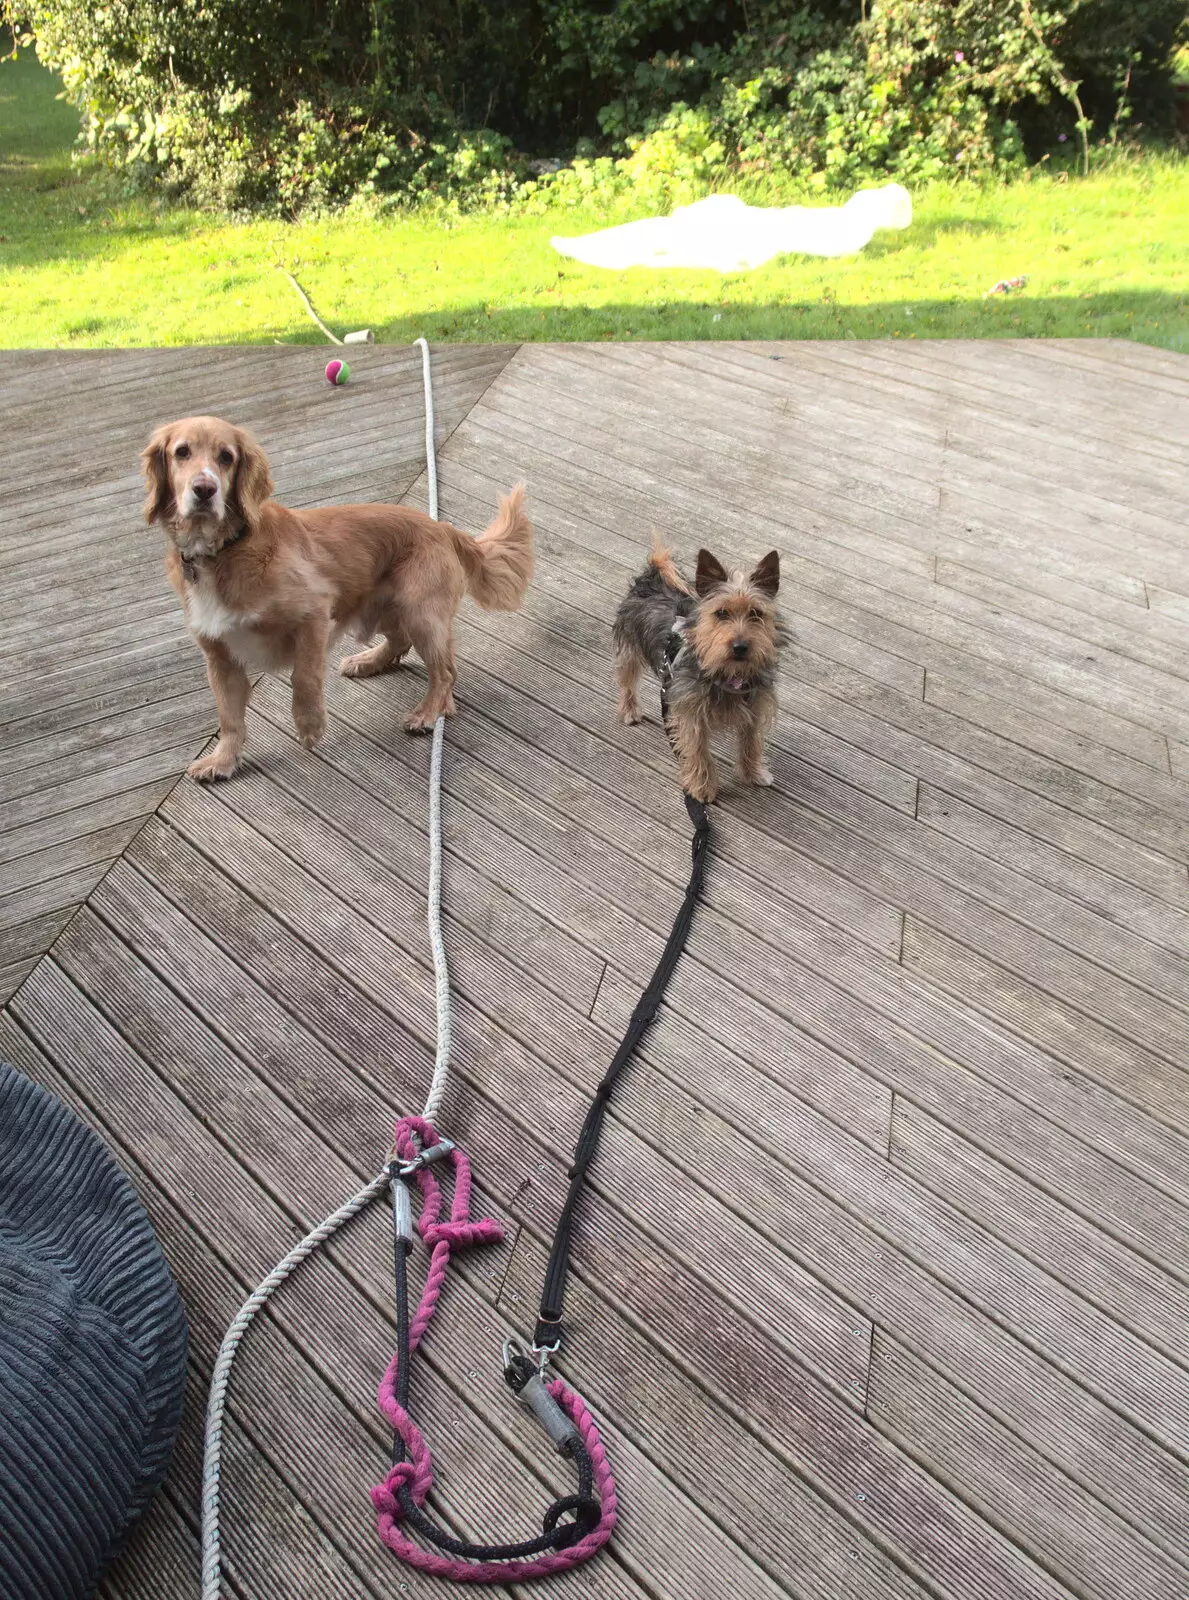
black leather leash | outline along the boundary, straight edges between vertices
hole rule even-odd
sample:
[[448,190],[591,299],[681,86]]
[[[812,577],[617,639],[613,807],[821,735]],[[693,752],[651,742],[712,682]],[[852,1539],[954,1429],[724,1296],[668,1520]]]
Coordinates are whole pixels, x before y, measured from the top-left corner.
[[[691,850],[691,872],[680,907],[654,973],[636,1005],[624,1035],[602,1079],[582,1125],[569,1174],[569,1186],[558,1222],[546,1271],[533,1342],[533,1353],[543,1362],[560,1350],[563,1337],[564,1290],[570,1267],[571,1238],[574,1219],[596,1151],[613,1086],[656,1015],[679,958],[687,942],[695,907],[701,894],[710,836],[709,814],[704,803],[683,792],[684,805],[694,828]],[[673,665],[685,642],[675,630],[667,641],[661,679],[662,720],[671,743],[668,697]]]

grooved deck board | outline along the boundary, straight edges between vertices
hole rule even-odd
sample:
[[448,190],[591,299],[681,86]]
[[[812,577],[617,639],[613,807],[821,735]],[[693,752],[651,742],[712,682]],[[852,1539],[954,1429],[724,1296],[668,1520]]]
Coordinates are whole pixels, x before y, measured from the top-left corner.
[[1009,1528],[1018,1542],[1044,1558],[1050,1571],[1078,1594],[1098,1600],[1124,1595],[1130,1600],[1175,1600],[1184,1593],[1189,1569],[1154,1545],[1079,1486],[1054,1471],[1049,1463],[1004,1425],[987,1415],[924,1363],[918,1361],[880,1330],[875,1341],[868,1411],[875,1425],[913,1454],[998,1526]]
[[[505,1245],[461,1255],[414,1377],[414,1409],[435,1450],[437,1506],[456,1531],[523,1534],[563,1480],[499,1379],[494,1351],[508,1326],[527,1327],[585,1103],[656,960],[688,870],[688,836],[651,684],[641,727],[616,724],[610,620],[655,531],[689,564],[701,543],[739,566],[778,546],[792,643],[780,666],[773,791],[722,793],[704,902],[658,1019],[616,1092],[575,1236],[567,1370],[597,1411],[620,1479],[625,1517],[610,1554],[551,1587],[605,1600],[1162,1600],[1189,1593],[1189,358],[1111,341],[453,347],[433,352],[442,513],[474,533],[512,482],[524,477],[537,530],[538,570],[520,615],[460,613],[458,707],[444,762],[444,922],[455,1000],[455,1075],[442,1120],[475,1161],[477,1210],[505,1221]],[[426,497],[420,353],[380,346],[355,352],[347,389],[326,386],[318,348],[7,353],[0,357],[0,1052],[97,1126],[143,1196],[191,1315],[191,1381],[181,1441],[161,1495],[99,1592],[104,1600],[196,1598],[201,1406],[222,1327],[268,1266],[382,1160],[393,1116],[420,1104],[434,1064],[433,981],[425,930],[428,746],[400,729],[425,680],[419,663],[374,681],[328,677],[329,731],[313,753],[296,744],[282,677],[256,685],[244,772],[210,791],[183,776],[215,726],[204,670],[161,571],[161,537],[141,524],[137,453],[155,422],[210,409],[255,429],[290,504]],[[249,1337],[231,1389],[226,1464],[226,1600],[370,1600],[438,1592],[377,1546],[367,1492],[387,1460],[374,1391],[393,1344],[388,1218],[377,1206],[292,1279]]]

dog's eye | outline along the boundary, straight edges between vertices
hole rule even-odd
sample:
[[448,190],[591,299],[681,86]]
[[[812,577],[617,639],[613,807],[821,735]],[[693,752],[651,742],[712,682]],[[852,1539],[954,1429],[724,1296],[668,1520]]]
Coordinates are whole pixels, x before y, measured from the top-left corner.
[[749,619],[752,621],[758,621],[762,620],[763,613],[758,609],[753,608],[749,613]]
[[723,608],[719,608],[714,613],[716,620],[721,622],[729,619],[729,611]]
[[232,452],[225,447],[218,452],[218,460],[221,465],[228,466],[232,464],[234,458]]
[[188,459],[191,453],[189,446],[185,444],[179,444],[175,450],[175,459]]

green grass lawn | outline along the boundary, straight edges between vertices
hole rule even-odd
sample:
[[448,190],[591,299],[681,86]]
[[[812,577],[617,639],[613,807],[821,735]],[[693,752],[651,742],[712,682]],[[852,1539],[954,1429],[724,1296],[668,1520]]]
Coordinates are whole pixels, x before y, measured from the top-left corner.
[[[18,347],[322,341],[276,263],[296,274],[326,322],[339,331],[370,326],[381,340],[639,339],[1053,336],[1122,336],[1189,352],[1189,162],[1156,156],[1118,162],[1085,180],[1037,175],[1008,187],[932,186],[914,195],[915,221],[906,233],[878,235],[863,254],[840,262],[789,258],[746,274],[640,269],[614,274],[563,260],[550,247],[551,234],[577,234],[632,215],[575,209],[539,217],[484,215],[239,223],[122,194],[115,178],[71,164],[77,117],[55,97],[56,82],[28,52],[0,63],[0,345]],[[1023,274],[1030,280],[1021,293],[983,299],[993,282]]]

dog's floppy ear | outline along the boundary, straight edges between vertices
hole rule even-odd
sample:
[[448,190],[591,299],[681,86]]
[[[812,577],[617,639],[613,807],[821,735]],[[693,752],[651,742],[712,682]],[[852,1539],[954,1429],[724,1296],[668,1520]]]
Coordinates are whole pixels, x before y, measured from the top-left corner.
[[147,487],[147,495],[143,510],[145,521],[151,524],[171,513],[174,504],[166,455],[172,425],[163,425],[154,432],[140,457],[141,464]]
[[779,551],[773,550],[760,561],[750,576],[749,583],[754,588],[771,597],[777,593],[780,579],[779,564]]
[[252,527],[257,523],[261,509],[272,494],[274,486],[268,461],[261,447],[252,434],[238,427],[235,432],[239,456],[232,497],[246,526]]
[[698,595],[703,597],[713,589],[728,582],[728,574],[720,562],[707,550],[703,548],[698,551],[695,579],[695,589]]

